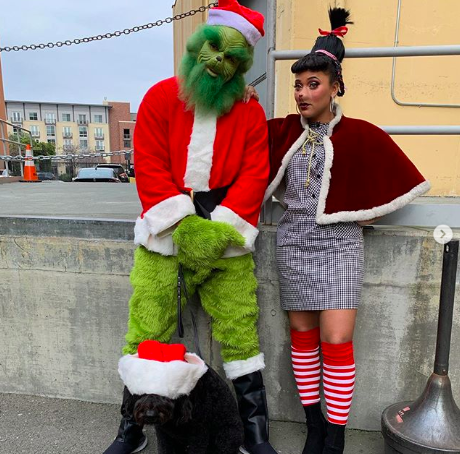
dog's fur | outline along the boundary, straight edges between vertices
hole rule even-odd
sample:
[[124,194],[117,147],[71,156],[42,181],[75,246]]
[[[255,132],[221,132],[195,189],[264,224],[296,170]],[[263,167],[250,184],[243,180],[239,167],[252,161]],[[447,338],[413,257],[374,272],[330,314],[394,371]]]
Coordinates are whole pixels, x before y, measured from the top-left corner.
[[153,394],[137,395],[132,395],[128,403],[136,421],[139,425],[153,424],[156,430],[158,445],[158,454],[238,454],[239,446],[243,444],[243,426],[239,416],[236,402],[229,388],[223,379],[210,367],[197,383],[189,396],[182,396],[174,400]]

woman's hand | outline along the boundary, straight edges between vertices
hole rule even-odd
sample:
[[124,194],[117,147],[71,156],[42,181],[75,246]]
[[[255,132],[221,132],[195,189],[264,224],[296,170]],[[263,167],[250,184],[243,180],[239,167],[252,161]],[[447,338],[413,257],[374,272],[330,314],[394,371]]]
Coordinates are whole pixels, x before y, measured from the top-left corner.
[[247,85],[245,89],[245,92],[243,100],[245,103],[249,102],[250,99],[253,98],[257,101],[259,101],[259,95],[255,88],[256,87],[250,86],[252,85]]
[[369,225],[373,223],[382,218],[382,216],[380,217],[378,217],[371,220],[365,221],[357,221],[357,224],[361,226],[364,226]]

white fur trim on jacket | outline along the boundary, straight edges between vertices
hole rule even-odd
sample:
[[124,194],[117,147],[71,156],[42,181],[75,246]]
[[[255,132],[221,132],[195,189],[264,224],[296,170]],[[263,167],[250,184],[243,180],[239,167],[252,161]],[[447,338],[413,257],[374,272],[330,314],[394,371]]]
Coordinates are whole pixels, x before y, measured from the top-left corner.
[[186,187],[193,188],[195,192],[202,191],[210,191],[209,183],[213,158],[213,151],[217,128],[217,115],[213,113],[204,115],[196,111],[195,114],[193,127],[190,142],[188,148],[186,172],[184,178],[184,183]]
[[185,217],[189,215],[195,214],[195,207],[190,197],[184,193],[168,198],[157,204],[144,213],[143,219],[147,221],[148,231],[153,235],[159,235]]
[[245,243],[244,248],[246,249],[246,253],[254,251],[254,244],[256,239],[259,232],[258,229],[246,221],[230,209],[222,205],[218,205],[211,214],[211,220],[216,221],[225,222],[232,225],[245,239]]
[[212,9],[209,12],[209,16],[207,22],[208,25],[224,25],[236,29],[243,35],[251,46],[255,46],[257,42],[262,36],[256,27],[250,22],[242,16],[231,11]]
[[123,382],[131,393],[136,395],[151,394],[155,394],[173,399],[175,399],[182,395],[189,395],[194,388],[199,379],[207,372],[208,368],[202,359],[192,353],[185,353],[185,361],[160,362],[152,360],[140,359],[137,354],[133,355],[125,355],[119,360],[118,371]]
[[[275,177],[265,192],[264,202],[276,192],[276,195],[279,199],[281,204],[283,204],[284,188],[280,188],[287,167],[292,157],[305,141],[308,135],[309,126],[307,120],[301,116],[300,120],[303,127],[304,131],[290,148],[283,158],[281,165]],[[332,135],[333,129],[339,122],[342,117],[342,112],[341,107],[337,104],[335,104],[335,116],[329,125],[327,134],[328,138]],[[277,189],[282,189],[281,191],[277,191]],[[323,180],[323,186],[324,184],[324,178]]]
[[224,370],[228,379],[233,380],[240,377],[256,371],[262,370],[265,368],[264,355],[265,354],[261,353],[245,360],[238,360],[225,363],[223,365]]

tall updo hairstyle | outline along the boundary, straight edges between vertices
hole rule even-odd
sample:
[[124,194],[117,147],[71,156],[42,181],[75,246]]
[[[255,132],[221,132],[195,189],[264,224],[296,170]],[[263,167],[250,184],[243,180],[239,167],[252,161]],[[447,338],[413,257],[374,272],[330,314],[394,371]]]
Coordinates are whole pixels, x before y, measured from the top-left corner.
[[340,97],[345,94],[345,88],[343,80],[341,61],[342,63],[345,53],[345,48],[341,39],[348,31],[347,24],[354,24],[349,20],[350,16],[350,11],[343,8],[329,8],[329,17],[331,25],[331,31],[324,31],[319,28],[320,36],[316,40],[311,52],[294,63],[291,68],[292,74],[299,74],[305,71],[321,71],[329,75],[331,84],[337,81],[339,84],[339,90],[337,94]]

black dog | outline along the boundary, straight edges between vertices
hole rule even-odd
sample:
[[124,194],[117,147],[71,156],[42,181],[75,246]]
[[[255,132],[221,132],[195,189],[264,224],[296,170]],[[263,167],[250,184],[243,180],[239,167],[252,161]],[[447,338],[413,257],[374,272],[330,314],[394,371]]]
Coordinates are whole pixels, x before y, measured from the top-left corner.
[[176,399],[172,399],[154,394],[132,395],[128,405],[132,407],[132,413],[138,425],[153,424],[156,430],[158,445],[158,454],[237,454],[244,440],[242,423],[239,416],[236,402],[224,380],[210,367],[205,374],[199,379],[195,387],[188,396],[182,396]]

